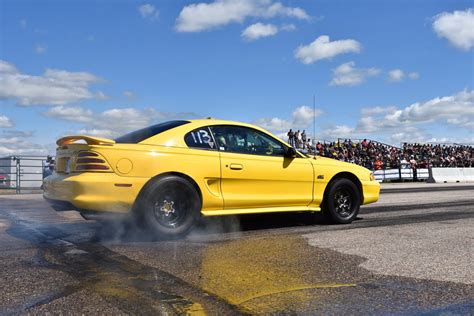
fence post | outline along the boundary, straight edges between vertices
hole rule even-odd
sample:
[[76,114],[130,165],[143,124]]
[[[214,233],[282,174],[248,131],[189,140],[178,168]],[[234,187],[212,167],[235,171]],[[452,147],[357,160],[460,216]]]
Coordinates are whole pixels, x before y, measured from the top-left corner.
[[16,163],[16,192],[17,194],[21,193],[21,177],[20,179],[21,173],[21,166],[20,157],[15,157]]

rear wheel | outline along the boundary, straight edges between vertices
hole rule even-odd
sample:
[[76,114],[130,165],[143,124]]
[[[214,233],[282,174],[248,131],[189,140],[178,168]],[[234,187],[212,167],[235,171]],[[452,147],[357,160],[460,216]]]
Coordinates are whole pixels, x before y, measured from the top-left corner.
[[157,179],[149,184],[142,195],[135,211],[138,218],[138,224],[147,229],[159,237],[175,238],[186,235],[194,225],[199,217],[201,206],[201,202],[200,197],[193,185],[186,179],[176,176],[167,176]]
[[360,192],[356,185],[351,181],[345,178],[341,178],[335,180],[331,183],[324,202],[323,209],[323,213],[326,219],[332,223],[343,224],[351,223],[357,216],[360,208]]

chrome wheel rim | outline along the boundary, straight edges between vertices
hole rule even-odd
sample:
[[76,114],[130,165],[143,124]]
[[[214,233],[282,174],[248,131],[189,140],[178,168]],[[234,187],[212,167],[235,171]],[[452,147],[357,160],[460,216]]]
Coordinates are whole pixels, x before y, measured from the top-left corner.
[[154,204],[153,212],[155,217],[158,221],[160,223],[165,226],[173,228],[177,226],[180,222],[184,215],[179,203],[176,203],[172,197],[165,197],[157,200]]
[[349,190],[345,189],[341,189],[337,191],[336,192],[334,196],[334,204],[336,212],[342,217],[344,218],[349,217],[352,215],[353,211],[353,207],[352,196]]

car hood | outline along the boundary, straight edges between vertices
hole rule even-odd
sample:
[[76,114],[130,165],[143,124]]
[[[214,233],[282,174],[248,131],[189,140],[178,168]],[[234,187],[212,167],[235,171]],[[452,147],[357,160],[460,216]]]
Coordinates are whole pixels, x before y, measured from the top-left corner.
[[372,171],[366,168],[356,164],[347,162],[344,162],[336,159],[319,156],[314,157],[310,157],[311,162],[315,165],[322,166],[322,165],[329,166],[335,166],[345,170],[350,171],[365,173],[371,173]]

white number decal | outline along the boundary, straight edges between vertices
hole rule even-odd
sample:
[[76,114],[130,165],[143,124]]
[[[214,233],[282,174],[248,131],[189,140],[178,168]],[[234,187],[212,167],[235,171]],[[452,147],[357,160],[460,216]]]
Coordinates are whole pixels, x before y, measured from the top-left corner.
[[200,130],[191,133],[193,140],[196,144],[208,144],[211,148],[213,147],[213,143],[211,138],[207,130]]

